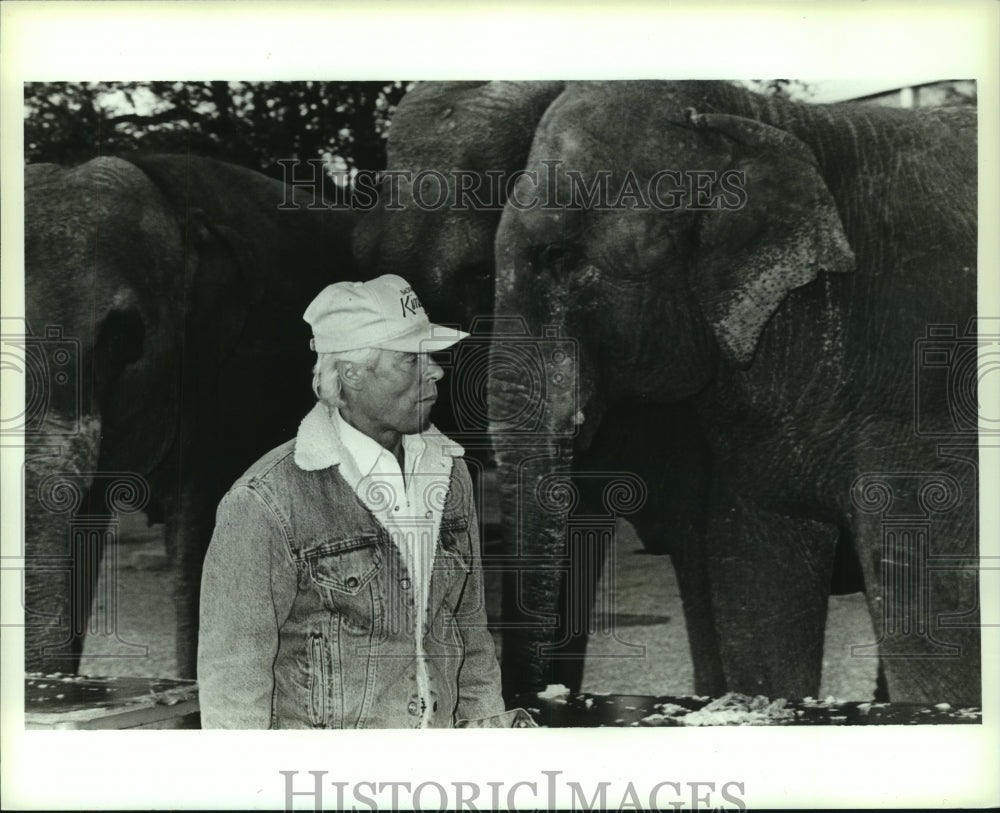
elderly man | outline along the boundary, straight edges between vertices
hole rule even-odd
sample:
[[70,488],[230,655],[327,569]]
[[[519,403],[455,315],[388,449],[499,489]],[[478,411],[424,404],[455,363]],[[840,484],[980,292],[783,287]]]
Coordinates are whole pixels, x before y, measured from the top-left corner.
[[301,423],[296,438],[266,454],[239,479],[222,500],[203,571],[198,666],[203,727],[234,728],[447,727],[457,725],[517,725],[523,717],[503,710],[498,663],[486,622],[477,522],[471,483],[461,447],[433,428],[428,417],[443,371],[428,353],[448,347],[468,334],[431,324],[409,284],[396,275],[386,275],[366,283],[340,283],[326,287],[305,311],[318,357],[312,385],[319,401]]

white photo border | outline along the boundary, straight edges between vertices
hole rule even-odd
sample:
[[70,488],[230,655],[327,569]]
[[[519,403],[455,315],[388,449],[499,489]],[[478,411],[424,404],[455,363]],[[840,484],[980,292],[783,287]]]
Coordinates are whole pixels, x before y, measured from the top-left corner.
[[[886,79],[907,85],[942,78],[977,79],[980,122],[980,224],[998,223],[998,5],[986,2],[771,2],[568,4],[380,2],[374,3],[130,2],[10,2],[0,5],[0,112],[2,116],[2,313],[23,314],[23,81],[189,79],[688,78]],[[997,626],[983,628],[984,723],[980,726],[833,728],[451,732],[23,732],[22,639],[17,628],[3,628],[3,800],[10,809],[215,808],[282,809],[285,802],[282,770],[325,771],[329,781],[534,782],[544,784],[543,771],[564,771],[559,779],[650,788],[660,781],[742,783],[747,807],[975,807],[999,804],[997,714]],[[981,516],[983,554],[997,556],[998,513],[986,494],[997,494],[998,450],[983,449]],[[997,233],[980,228],[980,313],[999,316]],[[3,450],[3,555],[21,538],[16,451]],[[983,623],[999,623],[997,577],[983,578]],[[16,596],[4,595],[4,617]],[[983,396],[1000,404],[995,390]],[[306,797],[295,806],[311,809]]]

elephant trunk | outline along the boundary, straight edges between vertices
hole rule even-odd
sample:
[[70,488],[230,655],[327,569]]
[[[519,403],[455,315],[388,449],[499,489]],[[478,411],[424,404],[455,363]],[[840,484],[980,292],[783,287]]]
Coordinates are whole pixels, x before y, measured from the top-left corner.
[[87,524],[73,521],[78,512],[85,513],[96,466],[101,426],[95,418],[79,422],[48,417],[40,433],[31,433],[25,453],[24,482],[24,583],[25,669],[30,672],[77,672],[93,593],[93,584],[102,553],[102,535],[88,533]]
[[[576,401],[577,373],[573,358],[542,340],[530,348],[539,352],[522,353],[524,346],[500,342],[493,343],[489,380],[490,427],[496,456],[502,515],[505,564],[503,602],[503,692],[508,701],[521,692],[538,691],[550,684],[567,682],[560,678],[565,661],[560,661],[557,630],[571,628],[577,619],[567,619],[564,596],[569,562],[566,534],[568,512],[575,503],[575,491],[570,479],[575,428],[580,414]],[[537,364],[524,364],[526,357]]]

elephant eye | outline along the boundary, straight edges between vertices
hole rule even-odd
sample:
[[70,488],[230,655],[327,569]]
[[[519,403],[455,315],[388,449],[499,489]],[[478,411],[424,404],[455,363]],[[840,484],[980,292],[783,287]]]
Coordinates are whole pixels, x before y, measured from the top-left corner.
[[561,271],[567,257],[567,251],[564,243],[552,243],[532,248],[531,264],[535,273],[540,274],[547,272],[558,275]]
[[458,277],[472,283],[492,283],[494,274],[492,263],[470,263],[464,264],[459,268]]

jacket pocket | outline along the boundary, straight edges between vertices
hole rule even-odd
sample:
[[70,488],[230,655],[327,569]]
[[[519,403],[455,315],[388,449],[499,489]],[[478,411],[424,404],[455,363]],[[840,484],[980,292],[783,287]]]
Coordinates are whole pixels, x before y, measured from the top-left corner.
[[471,556],[471,543],[467,521],[463,516],[449,522],[447,517],[442,520],[440,535],[440,546],[434,567],[434,575],[438,583],[439,595],[441,599],[440,605],[446,608],[453,614],[460,602],[472,567]]
[[471,541],[468,526],[468,519],[463,516],[450,517],[446,514],[442,521],[440,529],[441,550],[446,557],[455,564],[462,573],[467,574],[471,568]]
[[303,551],[310,580],[320,595],[326,608],[341,615],[344,625],[350,629],[368,631],[374,628],[380,599],[378,587],[380,571],[383,567],[383,554],[376,535],[354,539],[325,542]]
[[328,688],[328,679],[323,638],[321,634],[314,633],[309,636],[309,648],[308,652],[309,666],[309,699],[310,721],[314,727],[327,727],[327,715],[326,700]]

